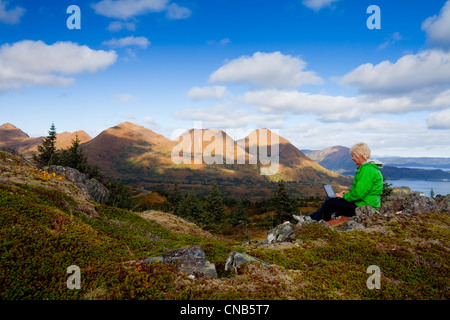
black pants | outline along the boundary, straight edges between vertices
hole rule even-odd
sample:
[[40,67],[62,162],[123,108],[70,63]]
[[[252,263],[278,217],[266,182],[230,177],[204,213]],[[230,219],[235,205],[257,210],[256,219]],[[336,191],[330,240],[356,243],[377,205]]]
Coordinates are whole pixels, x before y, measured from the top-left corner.
[[310,215],[311,218],[317,221],[322,219],[326,221],[331,220],[331,216],[334,212],[338,216],[355,216],[355,210],[357,206],[352,202],[350,202],[342,198],[330,198],[324,202],[322,206],[315,212]]

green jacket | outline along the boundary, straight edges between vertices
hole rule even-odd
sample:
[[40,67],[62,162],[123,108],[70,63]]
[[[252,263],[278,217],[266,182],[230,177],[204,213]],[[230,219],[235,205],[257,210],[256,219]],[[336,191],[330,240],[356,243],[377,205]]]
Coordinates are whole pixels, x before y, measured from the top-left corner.
[[368,160],[359,167],[355,175],[350,192],[344,193],[343,198],[350,202],[354,202],[359,207],[369,205],[377,210],[380,208],[381,202],[380,198],[383,190],[383,177],[379,169],[383,167],[382,163],[376,160]]

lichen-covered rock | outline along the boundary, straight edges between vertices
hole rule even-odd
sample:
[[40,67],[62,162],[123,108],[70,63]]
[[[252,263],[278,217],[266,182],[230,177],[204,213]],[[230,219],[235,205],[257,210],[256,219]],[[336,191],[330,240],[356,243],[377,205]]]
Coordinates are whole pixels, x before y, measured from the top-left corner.
[[89,179],[86,175],[73,168],[53,165],[42,168],[46,171],[50,173],[54,173],[59,176],[64,177],[69,181],[75,184],[79,188],[85,192],[91,199],[99,203],[106,203],[108,200],[110,192],[105,186],[93,178]]
[[262,244],[272,244],[270,243],[289,241],[293,239],[295,237],[294,230],[292,224],[288,221],[284,222],[284,223],[277,226],[269,231],[267,237],[262,242]]
[[439,212],[449,212],[450,214],[450,194],[449,194],[445,196],[441,195],[437,195],[435,198],[436,206],[436,210]]
[[206,260],[205,254],[199,245],[195,245],[190,247],[177,249],[163,255],[155,257],[149,257],[144,260],[143,263],[151,263],[160,262],[169,264],[176,265],[178,269],[196,277],[206,277],[217,278],[217,273],[215,265]]
[[257,262],[261,262],[264,266],[268,267],[271,265],[257,258],[251,256],[245,253],[237,251],[232,251],[229,255],[226,261],[225,266],[225,271],[228,271],[234,269],[236,273],[237,272],[237,268],[246,263]]
[[345,222],[344,223],[341,230],[344,231],[348,231],[358,229],[364,229],[364,226],[361,224],[353,220],[349,220]]

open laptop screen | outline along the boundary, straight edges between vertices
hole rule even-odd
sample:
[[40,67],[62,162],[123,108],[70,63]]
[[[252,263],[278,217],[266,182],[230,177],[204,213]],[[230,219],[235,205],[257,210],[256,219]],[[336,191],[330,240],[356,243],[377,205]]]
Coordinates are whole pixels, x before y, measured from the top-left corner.
[[324,188],[326,192],[328,197],[330,198],[334,198],[335,196],[335,191],[334,193],[333,189],[331,185],[323,185]]

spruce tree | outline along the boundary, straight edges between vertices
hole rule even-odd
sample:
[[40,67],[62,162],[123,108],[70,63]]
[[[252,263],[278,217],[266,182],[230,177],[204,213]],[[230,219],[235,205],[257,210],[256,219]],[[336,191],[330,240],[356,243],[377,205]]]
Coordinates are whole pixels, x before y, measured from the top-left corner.
[[384,201],[388,201],[393,192],[393,188],[392,184],[388,183],[384,177],[383,178],[383,189],[381,197],[381,201],[384,202]]
[[177,212],[179,206],[183,198],[183,197],[179,189],[178,188],[178,183],[176,180],[174,183],[174,187],[172,191],[168,196],[168,200],[172,206],[173,210],[173,212]]
[[209,214],[212,223],[219,223],[222,221],[224,213],[224,207],[223,200],[220,194],[220,192],[216,183],[214,182],[212,186],[211,192],[207,198],[206,201],[206,210]]
[[196,195],[192,189],[191,192],[182,199],[177,209],[177,215],[181,217],[189,220],[195,223],[201,223],[205,224],[204,218],[207,214],[203,205]]
[[61,151],[61,158],[59,162],[60,165],[70,167],[75,169],[83,173],[89,173],[90,168],[88,164],[87,157],[83,152],[80,146],[80,141],[77,134],[74,140],[72,140],[72,145],[67,149]]
[[38,166],[43,167],[58,163],[58,156],[56,148],[56,142],[57,136],[56,129],[54,123],[52,123],[47,137],[45,137],[41,145],[38,146],[38,153],[33,155],[34,160]]
[[276,223],[280,223],[285,220],[289,220],[292,215],[296,213],[296,200],[290,197],[286,189],[283,181],[282,180],[277,183],[277,189],[274,194],[271,200],[271,204],[272,208],[276,213]]
[[231,212],[229,223],[234,226],[242,225],[246,225],[249,223],[248,214],[246,210],[242,201],[243,200],[239,200],[237,204],[235,209]]

